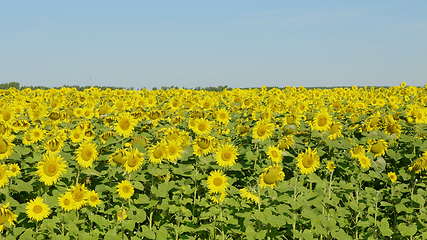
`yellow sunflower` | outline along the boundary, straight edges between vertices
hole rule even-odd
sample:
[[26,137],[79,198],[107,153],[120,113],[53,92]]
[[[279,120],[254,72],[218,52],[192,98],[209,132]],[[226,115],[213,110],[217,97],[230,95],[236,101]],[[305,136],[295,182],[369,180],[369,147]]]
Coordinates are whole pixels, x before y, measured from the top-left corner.
[[212,123],[208,120],[203,118],[199,118],[194,121],[194,125],[192,128],[192,129],[196,134],[201,135],[209,135],[212,127]]
[[291,148],[295,143],[295,139],[294,141],[293,135],[288,135],[283,137],[279,140],[278,147],[281,150],[285,150]]
[[155,164],[161,163],[161,162],[164,158],[165,160],[168,153],[168,149],[167,145],[163,142],[160,142],[155,145],[149,150],[149,159],[151,163],[157,163]]
[[264,169],[264,172],[260,175],[259,180],[259,186],[262,188],[267,187],[271,187],[271,188],[275,187],[278,182],[283,180],[285,176],[284,172],[282,170],[281,166],[277,165],[272,165],[274,166],[270,166]]
[[214,138],[210,136],[198,136],[194,141],[192,147],[193,145],[193,151],[195,155],[200,157],[203,156],[208,155],[206,154],[212,153],[214,146]]
[[120,197],[124,199],[128,199],[132,197],[134,193],[134,188],[130,181],[126,180],[123,180],[122,182],[117,185],[117,191]]
[[227,190],[228,184],[227,176],[226,176],[219,170],[216,171],[212,171],[208,177],[207,182],[208,188],[210,193],[221,193]]
[[180,144],[176,141],[168,141],[166,144],[167,151],[166,154],[166,159],[172,162],[176,163],[177,161],[181,156],[183,152],[183,149]]
[[360,145],[359,145],[355,147],[354,147],[350,150],[350,154],[352,158],[357,159],[361,156],[364,156],[365,154],[365,150],[364,146]]
[[126,157],[126,161],[124,164],[125,171],[128,173],[130,173],[137,170],[142,164],[144,160],[143,154],[140,152],[135,148],[128,152]]
[[15,164],[9,164],[8,166],[9,176],[11,177],[15,177],[21,173],[21,170],[18,164],[14,163]]
[[330,126],[328,133],[329,133],[328,139],[333,140],[337,139],[337,138],[342,136],[342,131],[341,133],[342,128],[342,124],[338,122],[333,122]]
[[270,159],[275,163],[280,163],[282,160],[282,151],[277,147],[273,146],[269,146],[267,149],[267,154]]
[[9,183],[9,180],[10,174],[8,166],[5,164],[0,164],[0,188],[3,187]]
[[101,204],[101,201],[97,192],[93,190],[91,191],[89,191],[88,196],[88,200],[87,200],[89,205],[95,207],[100,204]]
[[118,164],[119,165],[124,165],[124,164],[127,160],[128,152],[124,149],[117,149],[114,153],[110,154],[109,159],[109,163],[114,166]]
[[369,147],[369,151],[373,153],[375,157],[384,155],[387,149],[388,145],[386,141],[381,139],[377,140],[372,140],[372,139],[368,141]]
[[387,174],[391,182],[394,183],[397,181],[397,176],[395,172],[390,172]]
[[229,112],[226,110],[224,109],[220,109],[216,111],[215,116],[216,121],[217,121],[223,124],[227,124],[228,123],[230,119]]
[[336,166],[334,162],[335,161],[327,161],[327,163],[326,168],[327,168],[329,172],[333,172],[335,170]]
[[57,137],[49,139],[45,143],[45,149],[49,152],[53,153],[57,153],[57,152],[61,151],[64,144],[63,140],[61,138]]
[[122,113],[122,114],[118,116],[115,131],[116,129],[117,133],[124,137],[128,137],[131,135],[132,135],[134,127],[137,125],[137,121],[128,113]]
[[210,199],[211,197],[211,199],[214,203],[218,204],[222,203],[225,199],[225,198],[227,195],[227,194],[225,191],[220,193],[215,193],[211,194]]
[[265,140],[269,138],[273,135],[275,129],[275,125],[274,124],[269,122],[269,121],[262,120],[257,122],[252,131],[252,138],[258,140]]
[[122,221],[126,219],[128,217],[127,212],[125,209],[121,209],[117,211],[116,216],[118,221]]
[[1,205],[0,206],[0,233],[6,228],[13,226],[17,218],[17,215],[12,212],[9,208],[9,205],[7,204],[3,204]]
[[40,221],[48,217],[51,211],[49,207],[43,200],[41,197],[38,197],[34,199],[29,201],[26,206],[26,213],[29,218],[36,221]]
[[55,153],[51,153],[47,152],[43,157],[42,161],[40,161],[37,165],[37,174],[40,178],[40,181],[44,183],[46,185],[52,185],[56,183],[61,176],[66,170],[67,165],[66,164],[64,160],[59,154]]
[[74,143],[79,143],[83,141],[85,136],[84,133],[84,129],[80,128],[81,127],[77,127],[71,131],[69,136],[70,140]]
[[260,203],[260,199],[259,196],[256,195],[249,191],[248,189],[244,188],[243,189],[239,189],[239,193],[242,198],[246,199],[255,203],[258,204]]
[[84,184],[77,184],[70,189],[69,193],[71,194],[72,200],[72,208],[76,210],[80,209],[82,207],[86,204],[88,197],[88,192],[89,192],[86,188]]
[[316,170],[320,165],[320,158],[317,154],[317,151],[310,148],[308,148],[304,153],[300,153],[297,157],[296,160],[298,161],[297,165],[299,168],[302,174],[309,174],[315,172]]
[[73,200],[72,196],[70,192],[66,192],[66,193],[59,197],[58,199],[58,203],[61,208],[65,211],[69,211],[75,209]]
[[313,120],[311,123],[312,128],[315,130],[321,131],[325,131],[329,129],[332,123],[332,119],[326,109],[322,109],[321,111],[316,114],[315,115]]
[[98,158],[98,153],[96,147],[97,147],[95,143],[91,142],[83,142],[77,150],[77,154],[76,159],[79,165],[83,167],[87,168],[92,166],[94,161]]
[[371,167],[372,161],[370,158],[365,155],[361,155],[356,159],[358,159],[360,166],[361,164],[362,169],[369,169]]
[[227,167],[232,166],[235,164],[237,157],[237,149],[234,145],[230,144],[224,144],[217,149],[215,156],[217,162],[219,166],[223,167]]
[[7,137],[4,135],[2,136],[0,136],[0,160],[7,158],[13,153],[13,150],[14,144],[12,143],[13,137]]

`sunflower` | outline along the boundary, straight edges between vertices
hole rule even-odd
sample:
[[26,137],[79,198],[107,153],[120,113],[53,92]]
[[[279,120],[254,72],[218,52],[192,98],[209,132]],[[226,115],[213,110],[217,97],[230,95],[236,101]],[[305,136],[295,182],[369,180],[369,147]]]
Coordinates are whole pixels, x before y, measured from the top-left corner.
[[9,208],[9,205],[7,204],[3,204],[1,205],[0,206],[0,233],[6,228],[14,225],[15,220],[16,222],[17,216],[17,215],[12,212]]
[[295,143],[295,139],[294,141],[293,135],[288,135],[281,138],[278,143],[278,148],[281,150],[285,150],[291,148]]
[[246,199],[255,203],[258,204],[260,203],[260,199],[259,196],[256,195],[252,193],[248,190],[245,188],[239,190],[239,193],[242,198]]
[[137,124],[137,121],[128,113],[122,113],[117,119],[117,123],[115,129],[121,136],[125,137],[129,137],[132,133],[134,128]]
[[49,152],[55,153],[60,152],[64,144],[63,140],[59,137],[55,137],[50,139],[45,142],[45,149]]
[[71,141],[74,143],[79,143],[83,141],[85,136],[84,133],[84,129],[80,128],[81,127],[77,127],[70,132],[70,136],[69,136]]
[[46,185],[52,185],[56,183],[61,176],[66,170],[67,165],[66,164],[64,160],[59,154],[55,153],[45,153],[47,154],[43,155],[43,160],[38,163],[37,166],[37,174],[40,178],[40,181],[44,183]]
[[128,152],[124,149],[117,149],[114,153],[110,154],[109,158],[108,160],[110,164],[114,166],[118,164],[119,165],[124,165],[127,160]]
[[267,154],[270,159],[275,163],[280,163],[282,160],[282,151],[277,147],[273,146],[269,146],[267,149]]
[[51,211],[48,205],[44,203],[43,198],[39,197],[37,197],[34,199],[29,201],[26,206],[26,213],[29,218],[33,220],[40,221],[48,217]]
[[72,208],[77,210],[84,206],[86,204],[88,197],[88,192],[89,192],[86,188],[84,184],[77,184],[70,189],[69,193],[71,194],[73,205],[72,204],[73,207]]
[[230,144],[224,144],[217,149],[215,156],[217,162],[219,166],[223,167],[227,167],[232,166],[235,164],[237,157],[237,149],[234,145]]
[[123,180],[122,182],[117,185],[117,191],[120,197],[124,199],[128,199],[132,197],[134,193],[134,188],[130,181],[126,180]]
[[227,195],[228,194],[224,191],[225,192],[211,194],[211,199],[214,203],[218,204],[222,203],[225,199],[225,198]]
[[97,192],[93,190],[91,191],[89,191],[88,196],[88,204],[91,206],[95,207],[100,204],[101,204],[101,201]]
[[29,131],[29,135],[30,135],[33,141],[33,142],[37,142],[42,141],[45,135],[45,131],[44,130],[37,127],[34,128]]
[[96,148],[96,144],[91,142],[85,142],[84,144],[83,142],[77,150],[77,154],[76,158],[79,165],[86,168],[91,167],[98,156],[98,153]]
[[330,127],[328,131],[329,134],[328,139],[333,140],[337,139],[337,138],[342,136],[341,129],[342,131],[342,124],[338,122],[333,122],[330,126]]
[[212,152],[213,151],[214,143],[214,138],[210,136],[198,136],[194,141],[192,147],[193,145],[193,151],[195,155],[200,157],[203,156],[204,156]]
[[166,143],[167,152],[166,150],[166,159],[172,162],[176,163],[177,161],[181,156],[183,152],[183,149],[177,141],[170,141]]
[[375,157],[384,155],[386,150],[387,150],[388,145],[387,142],[381,139],[379,140],[370,140],[368,141],[369,145],[369,151],[373,153]]
[[365,150],[364,146],[360,145],[359,145],[355,147],[354,147],[350,150],[350,154],[352,158],[357,159],[361,156],[364,156],[365,154]]
[[7,137],[4,135],[2,136],[0,136],[0,160],[8,158],[13,152],[13,150],[14,144],[12,143],[13,137],[11,136]]
[[424,152],[423,155],[414,161],[409,168],[409,170],[416,172],[414,173],[419,173],[424,170],[427,170],[427,152]]
[[14,177],[20,174],[21,172],[21,170],[18,164],[14,163],[15,164],[9,164],[8,167],[9,175],[10,177]]
[[281,167],[278,165],[273,165],[264,169],[264,172],[260,175],[259,180],[259,186],[262,188],[267,187],[271,187],[271,188],[275,187],[278,182],[283,180],[285,176],[284,172],[283,172]]
[[128,173],[130,173],[137,170],[142,164],[144,160],[143,154],[140,152],[135,148],[128,152],[126,157],[126,161],[124,164],[125,171]]
[[66,192],[66,193],[59,197],[58,199],[58,203],[61,208],[65,211],[69,211],[75,209],[73,200],[72,196],[70,192]]
[[361,164],[362,169],[369,169],[372,163],[371,159],[365,155],[361,155],[356,159],[358,159],[360,166]]
[[394,183],[397,181],[397,177],[396,173],[392,172],[390,172],[387,174],[391,182]]
[[165,159],[168,153],[168,149],[165,143],[164,142],[160,142],[155,145],[149,150],[149,159],[151,163],[161,163],[162,160]]
[[194,120],[194,125],[192,128],[192,129],[196,134],[201,135],[209,135],[210,132],[212,127],[212,123],[208,120],[203,118],[199,118]]
[[127,212],[125,209],[121,209],[117,211],[116,216],[118,221],[122,221],[126,219],[128,217]]
[[210,193],[221,193],[227,190],[228,184],[227,176],[226,176],[221,172],[223,171],[212,171],[208,177],[207,182],[208,188]]
[[9,183],[9,180],[10,174],[8,166],[5,164],[0,164],[0,188],[3,187]]
[[223,124],[227,124],[228,123],[230,119],[229,112],[226,110],[224,109],[220,109],[216,111],[215,116],[216,121],[217,121]]
[[315,115],[313,120],[311,124],[311,127],[315,130],[321,131],[325,131],[329,129],[332,123],[332,119],[326,109],[322,109],[321,111],[316,114]]
[[273,135],[275,129],[275,125],[274,124],[269,122],[269,121],[262,120],[257,122],[252,131],[252,138],[258,140],[265,140],[269,138]]
[[327,161],[326,165],[326,169],[327,168],[329,172],[333,172],[335,170],[336,166],[334,162],[335,161]]
[[298,162],[297,165],[299,168],[302,174],[309,174],[315,172],[316,170],[320,165],[320,158],[317,154],[317,150],[313,150],[309,147],[304,153],[300,153],[296,158]]

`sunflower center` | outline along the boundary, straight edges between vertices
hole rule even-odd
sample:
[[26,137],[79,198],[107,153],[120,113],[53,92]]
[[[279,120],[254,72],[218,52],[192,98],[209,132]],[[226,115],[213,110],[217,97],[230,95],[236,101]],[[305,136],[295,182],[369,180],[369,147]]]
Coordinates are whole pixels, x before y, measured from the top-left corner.
[[325,116],[319,116],[318,121],[318,126],[322,126],[321,127],[326,125],[328,120],[327,119]]
[[277,152],[278,151],[273,151],[272,150],[271,155],[273,158],[277,158],[279,156]]
[[84,198],[84,192],[80,189],[77,190],[72,193],[72,194],[74,201],[79,202],[83,200]]
[[266,129],[263,127],[259,128],[257,130],[257,135],[260,136],[264,136],[266,133]]
[[203,149],[205,149],[209,148],[209,140],[205,139],[200,139],[202,140],[198,141],[198,146]]
[[8,216],[6,215],[0,214],[0,225],[2,225],[8,221]]
[[161,148],[156,148],[153,153],[153,156],[157,159],[161,158],[163,154],[163,152]]
[[11,118],[11,113],[6,111],[7,112],[3,112],[2,116],[3,114],[3,120],[6,121],[10,120]]
[[131,190],[130,186],[126,185],[125,185],[123,186],[122,187],[122,191],[125,193],[130,193],[131,191]]
[[213,183],[213,184],[218,187],[222,185],[223,184],[223,180],[221,178],[218,177],[214,178]]
[[198,128],[198,130],[204,132],[202,131],[206,131],[208,127],[206,123],[202,122],[203,123],[199,123]]
[[89,161],[91,160],[93,155],[93,151],[90,149],[87,148],[83,150],[82,153],[82,159],[85,161]]
[[119,123],[120,128],[124,130],[125,130],[129,129],[131,124],[129,120],[125,118],[126,119],[121,119]]
[[40,214],[43,210],[43,208],[39,205],[35,205],[33,208],[33,212],[36,214]]
[[67,206],[71,204],[71,202],[69,198],[65,198],[67,199],[64,199],[63,203],[66,207]]
[[138,161],[135,157],[130,157],[127,162],[127,165],[130,167],[135,167],[137,165]]
[[93,202],[97,202],[98,201],[98,197],[96,195],[92,195],[90,198],[90,201]]
[[311,168],[313,164],[313,162],[314,162],[312,157],[308,156],[305,156],[302,162],[302,165],[306,168]]
[[379,153],[383,151],[384,149],[384,147],[382,143],[374,143],[376,144],[372,145],[371,150],[371,152],[375,153]]
[[47,176],[51,177],[55,176],[58,171],[58,167],[56,162],[51,162],[47,163],[44,167],[44,171]]
[[8,148],[8,144],[4,139],[0,139],[0,154],[2,154],[6,153]]
[[221,155],[223,160],[226,161],[227,161],[231,160],[232,154],[231,153],[227,151],[228,152],[223,152]]
[[175,155],[178,151],[177,147],[175,146],[169,146],[168,149],[169,155]]
[[265,174],[263,179],[266,184],[274,184],[277,180],[278,182],[279,177],[279,173],[277,169],[271,169]]

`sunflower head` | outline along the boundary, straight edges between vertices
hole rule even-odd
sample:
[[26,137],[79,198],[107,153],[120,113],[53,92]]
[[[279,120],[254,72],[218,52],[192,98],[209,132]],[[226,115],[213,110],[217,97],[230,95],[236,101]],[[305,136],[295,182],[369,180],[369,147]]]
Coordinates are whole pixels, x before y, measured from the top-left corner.
[[278,182],[283,180],[285,176],[284,172],[282,171],[282,167],[278,165],[272,165],[274,166],[270,166],[264,169],[264,172],[260,175],[259,180],[259,184],[261,188],[266,187],[271,187],[271,188],[275,187]]
[[118,184],[117,187],[117,191],[120,197],[124,199],[129,199],[133,196],[134,192],[134,188],[130,181],[126,180],[124,180]]
[[394,183],[397,181],[397,176],[395,172],[390,172],[387,174],[391,182]]
[[46,185],[52,185],[56,183],[61,176],[66,170],[66,164],[63,158],[57,153],[51,153],[47,152],[43,157],[42,161],[39,162],[37,166],[37,174],[40,178],[40,181],[44,183]]
[[16,221],[17,215],[12,212],[9,208],[9,205],[7,204],[4,204],[0,205],[0,234],[5,228],[13,226],[15,221]]
[[26,213],[29,218],[36,221],[40,221],[48,217],[51,211],[48,205],[44,203],[43,199],[40,197],[38,197],[34,199],[27,203],[26,208]]
[[218,148],[218,149],[216,152],[216,160],[219,166],[223,167],[227,167],[232,166],[235,164],[237,157],[237,149],[234,145],[230,144],[225,144]]
[[226,191],[228,184],[227,177],[221,172],[223,171],[212,171],[208,177],[207,182],[208,188],[210,193],[220,193]]
[[310,148],[308,148],[304,153],[300,153],[297,157],[297,161],[298,161],[297,165],[299,168],[302,174],[309,174],[314,172],[320,165],[320,158],[317,154],[317,151]]
[[69,211],[75,209],[73,198],[70,192],[66,192],[66,193],[59,197],[58,199],[58,203],[61,208],[65,211]]

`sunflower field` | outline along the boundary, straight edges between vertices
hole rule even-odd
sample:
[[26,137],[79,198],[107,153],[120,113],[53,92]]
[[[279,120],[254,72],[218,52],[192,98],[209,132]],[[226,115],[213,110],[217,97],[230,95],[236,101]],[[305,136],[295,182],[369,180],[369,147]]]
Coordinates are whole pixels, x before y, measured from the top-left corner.
[[156,90],[118,90],[90,88],[82,91],[71,88],[42,90],[18,89],[0,90],[0,231],[2,239],[338,239],[427,239],[427,140],[427,89],[402,85],[386,88],[362,87],[324,89],[308,89],[301,87],[246,89],[228,89],[218,92],[182,89]]

